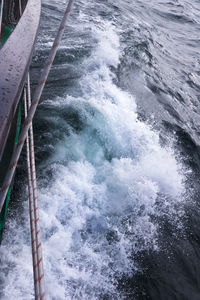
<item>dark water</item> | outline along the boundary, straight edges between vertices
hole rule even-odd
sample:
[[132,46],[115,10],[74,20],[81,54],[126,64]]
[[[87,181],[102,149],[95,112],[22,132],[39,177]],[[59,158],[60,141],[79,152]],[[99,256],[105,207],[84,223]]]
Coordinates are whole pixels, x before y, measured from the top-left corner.
[[[200,112],[200,1],[154,1],[110,1],[83,1],[76,1],[69,23],[57,55],[34,122],[43,248],[48,299],[195,299],[200,299],[200,218],[199,202],[200,144],[199,140]],[[29,244],[29,228],[24,152],[19,166],[16,186],[18,198],[12,201],[1,251],[1,270],[0,274],[1,299],[33,299],[31,252]],[[44,0],[40,32],[31,71],[33,89],[37,82],[38,75],[50,48],[65,7],[65,0]]]

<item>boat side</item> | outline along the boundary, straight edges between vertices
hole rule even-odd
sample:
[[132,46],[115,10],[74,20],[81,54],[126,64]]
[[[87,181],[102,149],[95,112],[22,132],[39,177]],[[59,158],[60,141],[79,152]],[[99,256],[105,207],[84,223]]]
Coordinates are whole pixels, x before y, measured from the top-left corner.
[[6,143],[10,130],[19,102],[27,76],[33,52],[39,25],[41,9],[41,0],[28,0],[28,2],[22,16],[14,30],[4,45],[0,50],[0,124],[0,160],[1,160]]

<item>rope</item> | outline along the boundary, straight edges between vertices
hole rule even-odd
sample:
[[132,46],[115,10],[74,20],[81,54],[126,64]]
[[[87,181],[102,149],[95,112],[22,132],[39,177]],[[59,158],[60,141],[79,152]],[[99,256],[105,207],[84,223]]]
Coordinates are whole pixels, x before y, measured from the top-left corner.
[[[36,239],[35,239],[34,243],[36,243],[37,253],[37,261],[35,265],[34,263],[34,273],[36,269],[37,270],[38,276],[35,282],[35,285],[39,284],[40,299],[44,299],[45,295],[44,273],[43,268],[42,248],[40,232],[39,211],[38,206],[37,185],[36,177],[35,160],[34,146],[33,129],[32,123],[31,121],[30,132],[30,141],[31,159],[32,177],[33,197],[34,212],[35,230],[35,235]],[[30,77],[28,73],[27,89],[28,87],[28,108],[30,108],[31,104],[31,98],[30,81]]]
[[69,0],[67,7],[62,20],[58,31],[56,36],[48,58],[40,77],[39,82],[34,94],[32,102],[23,126],[19,138],[19,140],[11,158],[11,162],[4,180],[0,195],[0,210],[1,212],[5,199],[6,195],[17,165],[18,160],[24,144],[26,137],[36,110],[38,104],[48,76],[51,67],[57,51],[60,42],[63,34],[63,31],[65,27],[67,22],[67,18],[72,8],[74,0]]
[[[31,236],[32,252],[33,268],[34,278],[35,300],[41,300],[45,298],[45,293],[44,272],[43,267],[42,246],[40,232],[39,214],[38,203],[37,191],[36,174],[35,162],[34,145],[33,131],[32,120],[30,126],[30,147],[29,144],[29,133],[27,132],[26,144],[27,154],[28,183],[29,195],[29,206],[30,220]],[[28,72],[27,84],[28,100],[28,109],[30,109],[31,103],[30,76]],[[27,97],[26,88],[24,88],[24,101],[25,119],[27,116]],[[19,0],[19,4],[20,16],[22,13],[21,0]]]
[[[39,283],[37,282],[38,274],[38,269],[35,269],[34,266],[37,265],[37,260],[36,245],[35,224],[34,220],[35,216],[34,212],[33,195],[32,179],[31,174],[30,154],[29,137],[29,132],[27,135],[26,142],[27,160],[28,180],[29,200],[29,207],[30,221],[31,237],[32,251],[33,269],[34,277],[34,281],[35,295],[38,295],[39,293]],[[25,119],[27,116],[27,91],[25,87],[24,89],[24,109]]]

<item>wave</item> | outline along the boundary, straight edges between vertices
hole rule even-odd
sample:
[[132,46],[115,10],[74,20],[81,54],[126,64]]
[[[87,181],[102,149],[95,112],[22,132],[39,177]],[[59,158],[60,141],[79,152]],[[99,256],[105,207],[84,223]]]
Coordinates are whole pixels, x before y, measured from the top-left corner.
[[[91,25],[91,34],[96,41],[90,56],[84,60],[81,66],[85,71],[79,81],[80,94],[49,99],[41,104],[40,109],[46,112],[41,121],[50,123],[48,142],[52,151],[38,168],[42,175],[39,184],[40,212],[47,293],[49,299],[99,299],[105,297],[112,299],[123,299],[123,295],[118,288],[118,280],[123,276],[131,276],[140,269],[139,262],[134,259],[135,255],[141,251],[151,249],[158,251],[159,218],[166,217],[173,223],[178,222],[181,215],[184,189],[184,177],[181,173],[181,165],[177,162],[173,149],[169,147],[161,147],[158,133],[137,118],[137,107],[133,96],[119,88],[115,83],[116,79],[113,70],[117,68],[120,58],[120,46],[119,35],[113,23],[96,19]],[[29,244],[28,212],[26,207],[19,224],[17,220],[10,222],[0,252],[2,262],[0,268],[2,293],[2,299],[24,299],[33,299],[33,285],[31,259],[31,252]],[[48,134],[44,131],[41,135],[41,144],[43,135]]]

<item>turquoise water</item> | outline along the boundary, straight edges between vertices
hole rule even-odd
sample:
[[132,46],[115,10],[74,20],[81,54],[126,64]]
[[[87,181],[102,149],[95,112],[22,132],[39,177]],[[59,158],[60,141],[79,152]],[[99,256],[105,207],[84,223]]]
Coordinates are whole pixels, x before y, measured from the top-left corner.
[[[34,123],[41,222],[47,299],[198,299],[199,258],[198,203],[199,145],[198,141],[199,107],[199,74],[198,67],[200,59],[198,51],[199,3],[157,1],[119,1],[80,1],[76,3],[50,75]],[[18,169],[17,184],[17,205],[13,200],[1,250],[1,299],[33,299],[33,285],[28,213],[28,209],[24,154]],[[41,27],[31,70],[33,89],[37,81],[38,75],[50,47],[66,3],[61,0],[44,0]]]

